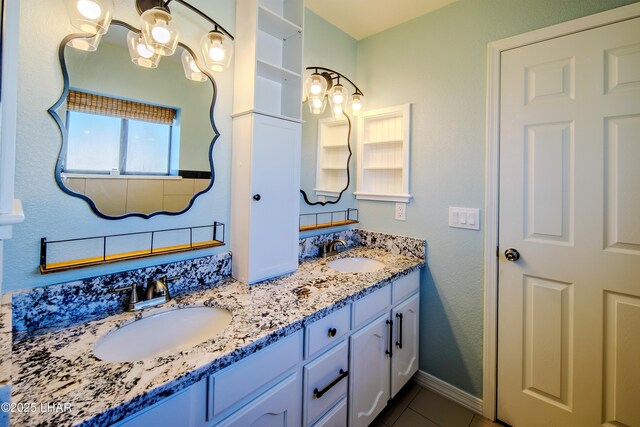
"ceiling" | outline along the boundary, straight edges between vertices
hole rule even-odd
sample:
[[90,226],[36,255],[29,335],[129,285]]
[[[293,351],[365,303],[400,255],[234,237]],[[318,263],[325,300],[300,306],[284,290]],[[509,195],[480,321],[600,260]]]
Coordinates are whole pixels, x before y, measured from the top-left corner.
[[305,6],[358,41],[362,39],[450,4],[458,0],[306,0]]

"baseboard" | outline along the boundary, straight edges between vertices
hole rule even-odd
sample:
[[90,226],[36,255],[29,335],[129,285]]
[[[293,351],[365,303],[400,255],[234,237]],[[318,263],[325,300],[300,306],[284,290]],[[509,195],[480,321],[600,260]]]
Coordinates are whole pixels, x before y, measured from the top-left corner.
[[420,370],[414,375],[413,380],[420,385],[451,400],[460,405],[480,415],[483,413],[483,403],[481,399],[455,387],[454,386],[423,371]]

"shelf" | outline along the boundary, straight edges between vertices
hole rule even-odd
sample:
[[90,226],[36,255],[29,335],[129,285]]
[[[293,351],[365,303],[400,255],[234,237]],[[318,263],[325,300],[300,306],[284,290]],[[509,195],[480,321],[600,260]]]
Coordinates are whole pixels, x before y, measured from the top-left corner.
[[[307,214],[300,214],[300,222],[299,231],[302,232],[334,227],[350,225],[359,223],[358,218],[358,210],[350,208],[342,211],[323,212]],[[313,224],[302,225],[304,217],[315,217]],[[328,217],[329,221],[321,220],[320,217]],[[342,219],[334,219],[338,214]]]
[[317,224],[306,226],[300,226],[299,231],[303,232],[306,231],[310,231],[320,229],[335,227],[349,225],[353,224],[357,224],[360,222],[356,220],[345,220],[343,221],[338,221],[326,223]]
[[292,71],[270,63],[263,60],[257,59],[257,75],[259,76],[278,83],[282,83],[293,80],[301,80],[301,75]]
[[[224,224],[215,221],[213,225],[152,231],[115,235],[55,241],[47,241],[45,237],[41,239],[40,258],[40,273],[45,274],[93,266],[108,264],[121,261],[139,259],[159,255],[163,255],[224,246]],[[80,243],[92,240],[102,240],[102,255],[88,258],[83,258],[51,263],[47,262],[47,253],[50,245]],[[112,254],[106,254],[107,240],[125,237],[141,236],[142,235],[151,235],[151,244],[148,249]],[[166,233],[189,230],[189,243],[158,247],[153,247],[154,235],[160,233]],[[193,242],[193,231],[205,228],[212,228],[212,240]],[[222,239],[218,240],[219,233],[221,228]]]
[[391,140],[368,141],[363,141],[363,145],[374,145],[393,144],[402,144],[404,141],[401,139],[393,139]]
[[268,33],[280,39],[285,40],[294,35],[302,32],[302,28],[294,23],[263,6],[258,6],[258,25],[259,29]]
[[401,170],[404,168],[401,166],[387,166],[382,165],[378,166],[366,166],[362,168],[365,170]]

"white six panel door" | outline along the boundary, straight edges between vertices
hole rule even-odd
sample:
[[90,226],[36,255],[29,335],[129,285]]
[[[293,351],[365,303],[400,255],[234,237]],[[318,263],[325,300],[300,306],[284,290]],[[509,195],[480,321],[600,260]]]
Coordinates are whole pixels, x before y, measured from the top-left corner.
[[[618,23],[508,51],[501,55],[500,230],[498,418],[516,427],[537,426],[640,426],[640,243],[640,18]],[[518,249],[521,259],[508,263],[503,252],[508,248]]]

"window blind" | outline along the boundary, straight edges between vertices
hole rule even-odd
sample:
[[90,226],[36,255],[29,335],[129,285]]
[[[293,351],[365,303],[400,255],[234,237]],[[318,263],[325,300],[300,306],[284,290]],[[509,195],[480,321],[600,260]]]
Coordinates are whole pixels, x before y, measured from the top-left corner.
[[67,109],[73,111],[118,117],[128,119],[140,120],[157,123],[172,125],[175,118],[176,113],[175,109],[136,102],[83,92],[74,90],[70,90],[67,99]]

